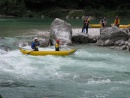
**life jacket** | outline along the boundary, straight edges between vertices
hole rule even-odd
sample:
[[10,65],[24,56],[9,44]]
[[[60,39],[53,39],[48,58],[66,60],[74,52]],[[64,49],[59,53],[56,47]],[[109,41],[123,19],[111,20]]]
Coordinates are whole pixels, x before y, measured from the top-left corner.
[[59,44],[57,42],[55,45],[55,48],[59,48]]
[[119,24],[119,19],[115,19],[115,23],[116,25]]
[[89,19],[85,19],[87,20],[84,20],[84,26],[88,26],[89,24]]
[[106,19],[101,19],[103,20],[100,22],[105,23],[108,21]]

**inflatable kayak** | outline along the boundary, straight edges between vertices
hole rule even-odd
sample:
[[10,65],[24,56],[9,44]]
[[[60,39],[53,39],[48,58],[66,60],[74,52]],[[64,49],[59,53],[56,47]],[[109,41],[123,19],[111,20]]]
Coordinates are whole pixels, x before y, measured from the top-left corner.
[[129,28],[130,26],[130,25],[119,25],[119,28]]
[[90,24],[89,26],[92,28],[101,28],[101,24]]
[[[129,28],[130,26],[130,25],[119,25],[119,28]],[[111,26],[114,26],[114,24],[111,24]]]
[[21,48],[20,47],[20,51],[24,54],[28,55],[39,56],[52,55],[56,55],[65,56],[70,55],[76,52],[78,50],[76,49],[67,50],[53,51],[52,50],[48,51],[50,50],[46,51],[47,50],[42,51],[38,51],[28,50]]
[[[93,28],[101,28],[101,24],[90,24],[90,27]],[[119,28],[129,28],[130,26],[130,24],[126,25],[119,25]],[[113,26],[113,24],[110,25]]]

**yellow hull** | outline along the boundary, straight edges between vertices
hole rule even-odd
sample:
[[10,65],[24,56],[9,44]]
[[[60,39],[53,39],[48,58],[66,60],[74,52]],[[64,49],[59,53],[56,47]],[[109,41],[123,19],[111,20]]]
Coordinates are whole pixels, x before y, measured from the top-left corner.
[[37,56],[42,56],[49,55],[53,55],[66,56],[74,53],[78,50],[76,49],[67,50],[55,51],[37,51],[27,50],[20,48],[20,50],[23,54]]
[[[90,24],[90,27],[93,28],[101,28],[101,24]],[[129,28],[130,26],[130,24],[126,25],[119,25],[119,28]],[[113,24],[110,25],[113,26]]]
[[129,28],[130,26],[130,25],[119,25],[119,28]]
[[90,27],[93,28],[101,28],[101,24],[90,24]]

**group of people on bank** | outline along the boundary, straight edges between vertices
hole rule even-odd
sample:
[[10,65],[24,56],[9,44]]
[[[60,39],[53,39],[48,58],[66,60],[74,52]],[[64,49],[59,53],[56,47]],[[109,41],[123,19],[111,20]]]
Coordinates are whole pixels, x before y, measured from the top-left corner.
[[[100,21],[100,24],[103,26],[101,27],[106,27],[107,26],[107,22],[106,17],[102,17],[104,18]],[[114,21],[114,24],[112,25],[119,27],[120,23],[120,20],[117,15]]]
[[[88,33],[88,29],[90,22],[90,20],[88,16],[84,18],[82,32],[83,32],[87,34]],[[106,17],[102,17],[104,18],[100,21],[100,23],[102,27],[106,27],[107,26],[107,22]],[[119,27],[120,24],[120,20],[118,16],[117,15],[114,21],[114,24],[112,25]]]

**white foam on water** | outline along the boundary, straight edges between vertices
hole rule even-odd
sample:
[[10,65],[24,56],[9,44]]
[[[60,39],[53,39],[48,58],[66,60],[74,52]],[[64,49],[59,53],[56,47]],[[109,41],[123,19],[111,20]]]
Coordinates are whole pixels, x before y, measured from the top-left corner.
[[93,85],[100,84],[104,84],[112,82],[109,80],[111,79],[105,79],[94,81],[96,80],[90,79],[87,84],[95,84]]
[[0,49],[0,55],[5,54],[8,52],[4,50],[2,50]]
[[62,78],[67,75],[68,75],[68,74],[61,71],[58,71],[62,65],[64,61],[63,57],[53,56],[39,56],[23,55],[19,50],[15,50],[13,51],[6,53],[8,54],[1,55],[1,63],[0,68],[1,68],[0,70],[4,72],[12,74],[12,75],[20,78],[33,79],[37,79],[35,80],[39,79],[52,78]]

